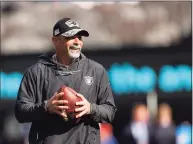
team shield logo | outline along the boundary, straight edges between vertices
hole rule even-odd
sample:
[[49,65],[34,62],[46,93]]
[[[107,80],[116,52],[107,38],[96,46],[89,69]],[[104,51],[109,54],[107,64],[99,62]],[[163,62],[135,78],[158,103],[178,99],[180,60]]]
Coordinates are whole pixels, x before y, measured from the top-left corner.
[[69,20],[64,23],[70,27],[74,27],[75,26],[79,27],[78,21],[77,23],[75,20]]
[[92,85],[93,81],[93,77],[87,76],[85,76],[84,79],[85,79],[85,83],[88,85]]

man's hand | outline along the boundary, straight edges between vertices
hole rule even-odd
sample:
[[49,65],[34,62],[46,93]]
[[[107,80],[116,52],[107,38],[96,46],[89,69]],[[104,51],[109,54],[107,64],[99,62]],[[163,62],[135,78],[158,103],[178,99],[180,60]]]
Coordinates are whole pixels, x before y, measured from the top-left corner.
[[75,109],[75,112],[79,112],[76,116],[76,118],[79,118],[83,116],[83,115],[87,115],[90,114],[90,104],[83,95],[82,95],[78,93],[77,92],[77,96],[78,96],[83,100],[79,102],[76,102],[76,105],[81,107]]
[[65,105],[69,102],[65,100],[58,100],[60,97],[64,95],[64,93],[62,92],[60,93],[56,93],[48,100],[47,105],[48,111],[51,113],[55,113],[61,116],[65,119],[67,118],[67,116],[65,110],[68,109],[68,106]]

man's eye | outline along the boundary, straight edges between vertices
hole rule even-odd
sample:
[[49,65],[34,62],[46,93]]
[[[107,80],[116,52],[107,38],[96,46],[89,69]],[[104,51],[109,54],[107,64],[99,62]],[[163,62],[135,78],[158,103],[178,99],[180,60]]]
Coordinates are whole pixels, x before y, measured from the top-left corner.
[[66,37],[67,40],[71,40],[77,38],[80,40],[82,40],[82,36],[75,36],[71,37]]
[[82,36],[78,36],[78,39],[81,40],[82,40]]
[[70,40],[75,38],[74,37],[66,37],[66,40]]

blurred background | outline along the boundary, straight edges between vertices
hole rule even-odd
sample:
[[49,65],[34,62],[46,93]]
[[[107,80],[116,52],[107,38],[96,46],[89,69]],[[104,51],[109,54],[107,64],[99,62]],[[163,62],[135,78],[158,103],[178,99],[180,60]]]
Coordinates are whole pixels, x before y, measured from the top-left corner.
[[21,80],[26,69],[37,62],[38,56],[44,53],[50,53],[55,51],[51,39],[53,26],[57,20],[63,17],[70,17],[75,19],[80,23],[81,27],[89,31],[90,37],[84,39],[84,44],[83,53],[88,57],[102,64],[107,70],[118,109],[114,120],[112,124],[100,124],[102,144],[168,144],[191,144],[192,128],[192,12],[192,1],[150,2],[140,1],[134,2],[58,2],[53,0],[48,2],[29,2],[25,1],[21,2],[1,2],[1,58],[0,69],[1,82],[0,93],[0,144],[29,144],[27,142],[30,123],[23,124],[19,124],[14,117],[14,106],[17,93]]

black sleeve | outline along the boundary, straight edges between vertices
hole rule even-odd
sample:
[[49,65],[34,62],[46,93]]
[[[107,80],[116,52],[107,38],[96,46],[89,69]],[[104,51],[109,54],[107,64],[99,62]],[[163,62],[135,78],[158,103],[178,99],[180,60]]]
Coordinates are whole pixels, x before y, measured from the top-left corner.
[[104,68],[102,75],[98,88],[98,92],[97,94],[98,100],[97,104],[92,103],[91,106],[91,116],[95,122],[100,123],[108,123],[113,121],[115,114],[117,110],[116,106],[115,105],[113,96],[112,91],[108,77],[106,72]]
[[24,75],[24,76],[20,85],[15,106],[15,115],[17,120],[21,123],[28,122],[37,121],[42,119],[46,113],[46,102],[41,104],[35,104],[36,100],[38,96],[36,95],[37,87],[37,80],[36,76],[32,71],[28,70]]

